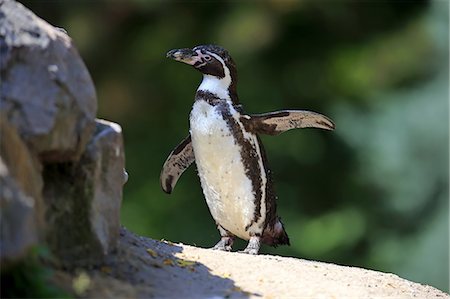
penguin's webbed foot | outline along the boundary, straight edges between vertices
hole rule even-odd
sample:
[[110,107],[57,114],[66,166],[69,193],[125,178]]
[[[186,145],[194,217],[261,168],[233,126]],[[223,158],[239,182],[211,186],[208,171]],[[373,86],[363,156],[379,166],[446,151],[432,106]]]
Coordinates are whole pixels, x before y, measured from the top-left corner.
[[230,251],[232,250],[232,246],[235,238],[226,236],[227,237],[222,237],[220,241],[213,247],[212,248],[213,250]]
[[246,248],[242,251],[240,252],[253,255],[257,255],[259,251],[261,245],[260,242],[260,237],[258,236],[252,236],[250,239],[248,244]]

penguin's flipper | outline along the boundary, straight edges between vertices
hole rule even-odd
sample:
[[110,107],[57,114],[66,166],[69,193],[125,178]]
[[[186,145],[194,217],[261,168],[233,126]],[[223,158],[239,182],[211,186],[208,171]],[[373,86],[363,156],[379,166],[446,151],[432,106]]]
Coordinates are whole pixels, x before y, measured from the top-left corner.
[[160,176],[160,183],[162,188],[164,192],[170,194],[174,188],[179,178],[186,169],[193,163],[195,159],[191,140],[191,136],[189,135],[171,152],[164,164]]
[[281,110],[283,111],[278,111],[255,115],[251,115],[248,121],[252,129],[258,133],[272,135],[277,135],[290,129],[303,128],[319,128],[329,130],[334,130],[335,126],[332,120],[321,114],[315,112],[303,110]]

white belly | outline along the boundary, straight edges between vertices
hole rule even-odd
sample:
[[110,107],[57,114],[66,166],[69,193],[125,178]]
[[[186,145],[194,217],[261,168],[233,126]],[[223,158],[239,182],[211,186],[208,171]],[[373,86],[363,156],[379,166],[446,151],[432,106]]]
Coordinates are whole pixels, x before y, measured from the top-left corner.
[[[203,190],[210,212],[217,223],[235,235],[243,239],[249,239],[249,233],[245,228],[254,220],[255,202],[255,197],[251,180],[246,175],[240,152],[241,148],[235,141],[227,124],[215,107],[204,101],[196,101],[191,112],[190,121],[190,130],[197,167]],[[252,135],[257,146],[256,136]],[[261,212],[265,212],[265,204],[264,206]]]

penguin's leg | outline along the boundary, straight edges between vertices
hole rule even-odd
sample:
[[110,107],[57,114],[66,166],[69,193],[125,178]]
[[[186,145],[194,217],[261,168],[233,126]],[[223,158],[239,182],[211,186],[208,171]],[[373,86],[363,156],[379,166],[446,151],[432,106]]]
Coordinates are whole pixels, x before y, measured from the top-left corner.
[[221,236],[221,240],[211,249],[218,250],[227,251],[231,251],[235,236],[218,224],[217,226]]
[[248,243],[247,247],[241,252],[244,253],[250,254],[254,255],[257,255],[259,251],[261,244],[261,240],[260,242],[261,236],[258,234],[254,234],[256,235],[251,236]]

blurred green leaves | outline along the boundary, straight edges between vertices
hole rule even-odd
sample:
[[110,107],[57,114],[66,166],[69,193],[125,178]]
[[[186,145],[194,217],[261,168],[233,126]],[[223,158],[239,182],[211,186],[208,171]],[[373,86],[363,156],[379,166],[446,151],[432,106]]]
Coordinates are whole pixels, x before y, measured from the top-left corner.
[[[401,86],[430,75],[429,72],[435,70],[439,62],[433,42],[430,35],[425,26],[426,19],[422,17],[410,21],[405,27],[393,32],[388,32],[367,43],[355,45],[338,50],[332,58],[329,77],[332,81],[334,86],[343,96],[364,98],[380,91]],[[404,46],[412,44],[416,45],[413,47]]]
[[295,222],[289,225],[294,231],[298,233],[292,241],[292,246],[298,248],[307,255],[314,256],[321,256],[337,249],[344,250],[349,249],[356,244],[365,232],[365,228],[366,224],[363,215],[355,209],[351,208],[345,208],[343,209],[329,212],[320,216]]
[[219,44],[223,45],[227,45],[227,48],[231,53],[238,52],[238,54],[246,53],[247,55],[261,49],[273,42],[277,29],[277,25],[275,17],[269,7],[255,6],[249,3],[238,6],[235,6],[233,10],[228,14],[222,16],[222,22],[219,27],[217,33]]

